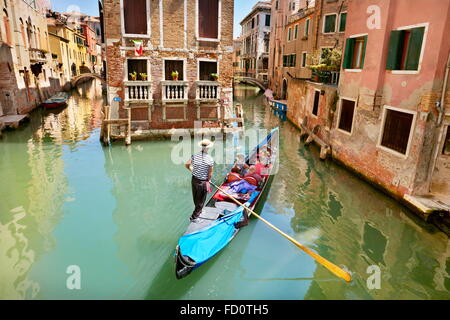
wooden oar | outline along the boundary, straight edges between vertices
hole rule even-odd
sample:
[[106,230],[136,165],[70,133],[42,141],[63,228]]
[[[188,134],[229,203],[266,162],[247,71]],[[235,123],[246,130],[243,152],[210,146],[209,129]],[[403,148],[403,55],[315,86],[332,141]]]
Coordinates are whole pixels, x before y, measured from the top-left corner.
[[260,216],[250,209],[239,202],[235,198],[219,187],[212,182],[211,184],[230,198],[239,205],[243,207],[252,214],[289,240],[293,243],[299,248],[301,249],[337,276],[343,279],[347,282],[350,282],[352,279],[350,274],[341,268],[337,266],[321,256],[310,249],[306,247],[290,236],[285,233],[275,226]]

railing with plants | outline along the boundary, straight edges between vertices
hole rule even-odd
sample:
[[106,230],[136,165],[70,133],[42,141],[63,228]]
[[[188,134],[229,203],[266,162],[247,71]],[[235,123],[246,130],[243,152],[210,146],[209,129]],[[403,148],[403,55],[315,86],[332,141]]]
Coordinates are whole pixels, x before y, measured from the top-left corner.
[[322,49],[322,51],[311,54],[307,56],[311,63],[307,66],[312,72],[312,81],[319,82],[327,84],[338,85],[339,80],[340,76],[340,67],[342,56],[341,50],[337,49]]

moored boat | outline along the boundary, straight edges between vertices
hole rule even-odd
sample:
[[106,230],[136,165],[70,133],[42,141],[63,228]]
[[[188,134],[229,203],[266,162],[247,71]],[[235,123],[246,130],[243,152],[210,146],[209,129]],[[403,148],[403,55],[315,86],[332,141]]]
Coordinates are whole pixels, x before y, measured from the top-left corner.
[[59,92],[42,103],[43,107],[49,109],[58,108],[63,106],[66,105],[67,101],[69,97],[69,94],[64,92]]
[[[245,182],[253,182],[249,179],[240,179],[233,181],[227,177],[221,185],[216,191],[204,207],[197,221],[191,222],[185,233],[179,240],[176,250],[176,277],[180,279],[186,276],[210,259],[227,246],[240,230],[236,225],[243,221],[247,221],[250,214],[247,210],[235,203],[231,196],[252,211],[263,203],[276,169],[278,153],[278,137],[279,131],[276,127],[269,134],[246,158],[246,164],[251,165],[257,163],[264,157],[264,170],[260,181],[252,184],[253,188]],[[243,181],[243,186],[239,189],[238,183]]]

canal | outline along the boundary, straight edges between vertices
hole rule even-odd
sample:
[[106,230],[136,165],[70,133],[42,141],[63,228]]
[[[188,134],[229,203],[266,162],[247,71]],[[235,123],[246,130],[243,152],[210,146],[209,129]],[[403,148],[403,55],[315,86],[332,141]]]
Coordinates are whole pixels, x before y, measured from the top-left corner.
[[[247,129],[280,127],[280,168],[274,180],[261,214],[290,235],[328,259],[352,272],[354,280],[348,284],[337,278],[307,255],[259,221],[253,219],[248,227],[244,228],[226,249],[188,277],[181,280],[175,280],[173,252],[178,239],[186,228],[192,207],[189,173],[184,167],[171,161],[171,153],[176,141],[133,141],[131,146],[125,147],[122,142],[106,148],[99,143],[100,110],[104,102],[100,84],[93,82],[85,84],[73,94],[66,109],[52,114],[39,109],[32,113],[31,122],[18,130],[6,132],[0,144],[0,299],[450,299],[450,248],[448,238],[435,227],[423,222],[405,208],[332,162],[319,160],[319,151],[313,146],[306,148],[299,141],[298,131],[288,122],[281,121],[262,105],[262,97],[251,87],[240,86],[236,88],[236,101],[243,102]],[[68,290],[67,283],[69,266],[78,266],[81,273],[81,290]],[[371,266],[380,271],[380,288],[368,285],[372,280]],[[218,181],[226,168],[218,167],[214,180]]]

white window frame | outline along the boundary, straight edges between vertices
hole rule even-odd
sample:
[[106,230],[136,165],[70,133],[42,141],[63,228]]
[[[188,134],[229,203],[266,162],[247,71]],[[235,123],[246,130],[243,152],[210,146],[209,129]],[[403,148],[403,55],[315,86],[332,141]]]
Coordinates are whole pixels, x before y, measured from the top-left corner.
[[289,27],[288,30],[287,39],[288,43],[290,41],[292,41],[292,27]]
[[222,0],[218,0],[218,37],[216,38],[203,38],[199,36],[199,0],[195,0],[196,2],[196,10],[195,15],[196,23],[195,21],[196,26],[195,30],[195,34],[197,41],[210,42],[220,42],[221,40],[221,36],[222,16]]
[[201,58],[197,58],[197,81],[200,81],[200,62],[216,62],[217,66],[217,75],[219,75],[220,76],[219,61],[218,59]]
[[146,0],[146,5],[147,25],[147,34],[129,34],[125,33],[125,29],[124,8],[124,0],[120,0],[120,6],[121,26],[121,32],[123,37],[134,38],[146,38],[146,39],[151,37],[151,19],[150,4],[151,6],[150,0]]
[[[307,58],[307,51],[302,51],[302,55],[301,68],[307,68],[307,60],[306,62]],[[306,55],[304,55],[305,53]]]
[[163,81],[172,81],[172,79],[166,79],[165,76],[165,65],[167,60],[170,60],[183,61],[183,71],[184,79],[180,81],[188,81],[187,78],[187,71],[186,73],[187,67],[187,60],[186,58],[176,57],[164,57],[163,60]]
[[[329,14],[324,14],[322,33],[325,34],[331,34],[336,33],[336,31],[338,24],[338,20],[339,18],[337,13],[331,13]],[[332,16],[332,15],[336,16],[335,23],[335,28],[333,32],[325,32],[326,18],[328,16]]]
[[[125,63],[124,70],[126,71],[124,77],[124,82],[132,81],[127,79],[130,72],[130,70],[128,70],[128,60],[147,60],[147,82],[150,82],[151,80],[151,69],[150,57],[126,57],[125,59]],[[142,80],[136,80],[139,81],[144,81]]]
[[[362,72],[363,69],[344,69],[345,72],[351,72],[355,73]],[[365,36],[368,36],[368,33],[363,33],[365,34],[357,34],[349,36],[348,38],[357,38]],[[367,52],[367,43],[366,45],[366,54]]]
[[[416,111],[408,110],[391,106],[384,105],[383,109],[381,126],[377,144],[377,148],[404,159],[408,159],[410,151],[412,139],[414,135],[416,125],[417,113]],[[411,124],[411,128],[408,140],[408,142],[405,155],[382,145],[381,144],[384,133],[385,122],[387,115],[387,110],[391,110],[406,113],[413,114],[413,119]]]
[[418,69],[416,70],[392,70],[391,72],[392,74],[403,75],[412,75],[419,74],[421,70],[424,54],[426,46],[426,42],[428,33],[429,26],[429,22],[425,22],[427,23],[423,23],[407,26],[403,26],[396,29],[395,30],[399,31],[403,30],[407,30],[421,27],[425,27],[423,38],[421,51],[419,59]]
[[347,11],[346,11],[339,13],[339,14],[337,26],[337,32],[343,34],[341,33],[345,33],[345,29],[344,31],[340,31],[341,15],[345,13],[348,17],[348,15]]
[[[313,117],[318,118],[319,116],[320,102],[321,90],[316,88],[314,88],[314,94],[312,96],[312,105],[311,112],[310,112]],[[313,110],[314,110],[314,106],[315,92],[319,92],[319,97],[318,106],[317,115],[314,115]]]
[[[353,134],[355,123],[357,107],[357,99],[353,98],[346,97],[342,96],[341,98],[340,96],[339,107],[337,123],[337,125],[336,127],[338,131],[350,136]],[[342,104],[343,100],[353,101],[354,103],[354,110],[352,122],[352,127],[350,132],[344,130],[340,128],[339,127],[341,117],[342,109]]]

